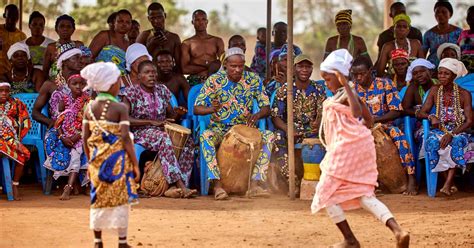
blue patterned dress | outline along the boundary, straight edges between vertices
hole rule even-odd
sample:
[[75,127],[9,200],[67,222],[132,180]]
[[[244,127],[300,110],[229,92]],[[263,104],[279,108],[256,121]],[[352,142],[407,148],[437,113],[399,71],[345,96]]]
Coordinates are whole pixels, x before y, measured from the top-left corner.
[[432,29],[429,30],[424,34],[423,39],[423,43],[422,47],[424,51],[428,51],[429,49],[429,55],[427,59],[432,63],[438,66],[440,60],[437,56],[437,50],[440,45],[444,43],[450,43],[457,44],[457,42],[462,31],[462,29],[460,28],[456,28],[455,30],[447,34],[440,35],[432,31]]

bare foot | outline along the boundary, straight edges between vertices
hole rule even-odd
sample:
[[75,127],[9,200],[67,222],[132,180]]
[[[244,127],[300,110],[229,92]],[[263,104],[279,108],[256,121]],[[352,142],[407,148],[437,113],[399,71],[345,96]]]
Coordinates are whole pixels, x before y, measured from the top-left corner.
[[23,198],[20,197],[18,186],[16,185],[12,185],[12,191],[14,199],[14,200],[19,201]]
[[359,242],[356,240],[343,240],[345,241],[329,246],[331,248],[359,248],[360,246]]
[[73,188],[69,185],[65,185],[65,187],[64,187],[62,195],[60,196],[60,200],[70,200],[70,193],[72,189]]
[[446,187],[442,187],[444,188],[440,189],[441,190],[439,191],[447,196],[451,196],[452,194],[450,188]]
[[101,242],[98,242],[94,243],[94,248],[103,248],[103,243]]
[[119,247],[120,248],[129,248],[133,247],[131,246],[126,243],[127,244],[119,244],[118,248]]
[[410,235],[409,233],[405,231],[401,231],[400,233],[395,235],[397,242],[397,248],[407,248],[409,247]]
[[418,194],[417,189],[416,183],[416,179],[414,175],[409,175],[408,178],[408,184],[407,189],[404,193],[403,191],[403,195],[413,196]]

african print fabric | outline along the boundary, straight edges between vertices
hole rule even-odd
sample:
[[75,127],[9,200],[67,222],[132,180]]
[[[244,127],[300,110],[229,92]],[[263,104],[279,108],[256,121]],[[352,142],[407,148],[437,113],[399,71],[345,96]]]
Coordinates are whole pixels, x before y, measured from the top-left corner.
[[[363,103],[365,103],[372,115],[380,117],[392,110],[398,111],[402,111],[401,100],[398,94],[398,91],[395,85],[391,80],[382,78],[375,78],[367,90],[363,88],[360,84],[356,83],[355,89]],[[385,131],[392,139],[392,140],[398,149],[402,165],[407,170],[408,174],[414,174],[415,168],[414,158],[409,146],[408,141],[404,133],[397,127],[392,125],[394,123],[388,123],[383,125]]]
[[[180,179],[188,186],[192,170],[194,155],[194,145],[192,139],[188,139],[182,152],[179,158],[176,158],[172,142],[168,133],[161,127],[149,125],[145,126],[138,126],[132,127],[135,143],[142,145],[145,149],[158,152],[164,175],[169,184],[175,183]],[[142,89],[140,85],[128,86],[124,91],[124,95],[131,104],[130,117],[134,119],[164,121],[166,118],[166,110],[171,98],[171,93],[165,85],[157,84],[152,94]]]
[[20,93],[34,93],[35,91],[35,86],[33,82],[32,83],[31,78],[28,80],[16,82],[12,82],[11,85],[10,94],[12,95]]
[[444,43],[452,43],[457,44],[457,42],[462,31],[462,29],[458,28],[455,29],[455,30],[447,34],[445,34],[441,35],[434,32],[432,30],[428,30],[423,36],[423,43],[422,47],[424,51],[428,51],[429,49],[429,55],[427,59],[428,60],[435,65],[438,66],[440,60],[437,56],[437,50],[440,45]]
[[[213,101],[218,101],[221,105],[220,110],[216,113],[211,114],[210,124],[200,137],[200,143],[206,163],[210,172],[208,175],[208,180],[220,179],[220,174],[216,156],[216,147],[222,140],[224,136],[232,126],[239,124],[247,124],[247,119],[251,116],[253,105],[255,99],[260,108],[269,105],[269,99],[265,92],[265,88],[261,83],[259,77],[253,72],[244,71],[240,82],[233,82],[228,79],[225,72],[219,72],[211,76],[204,84],[195,102],[195,106],[205,106],[210,107]],[[266,181],[266,172],[271,156],[272,147],[274,136],[269,130],[261,131],[262,135],[263,146],[252,174],[252,180]]]
[[120,48],[116,46],[112,45],[108,45],[104,47],[103,47],[101,51],[99,53],[96,58],[96,62],[111,62],[117,65],[117,66],[121,72],[121,76],[126,74],[126,63],[125,52]]
[[470,73],[474,73],[474,33],[470,33],[470,30],[465,30],[461,32],[461,33],[458,40],[458,45],[460,46],[461,50],[461,60],[469,71]]
[[0,104],[0,153],[21,164],[23,164],[30,158],[30,151],[20,142],[27,134],[32,125],[26,105],[18,99],[13,98],[9,98],[4,104]]

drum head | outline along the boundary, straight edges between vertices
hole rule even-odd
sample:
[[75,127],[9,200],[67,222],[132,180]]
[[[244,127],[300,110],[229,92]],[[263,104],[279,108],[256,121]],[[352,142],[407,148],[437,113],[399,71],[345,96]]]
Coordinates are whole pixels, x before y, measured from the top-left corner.
[[241,125],[236,125],[232,127],[229,133],[233,133],[238,140],[242,142],[247,144],[254,143],[258,143],[261,139],[261,134],[258,129],[244,125],[239,124]]
[[169,130],[185,134],[191,134],[191,130],[180,125],[174,123],[164,124],[165,130]]
[[319,138],[305,138],[304,140],[303,138],[302,145],[309,145],[322,144]]

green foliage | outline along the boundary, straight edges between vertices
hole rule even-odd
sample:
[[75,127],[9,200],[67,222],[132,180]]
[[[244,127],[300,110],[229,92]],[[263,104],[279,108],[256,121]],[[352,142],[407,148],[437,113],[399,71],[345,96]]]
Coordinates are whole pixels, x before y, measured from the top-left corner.
[[[140,30],[142,31],[151,28],[147,18],[147,7],[153,1],[129,0],[123,0],[119,1],[111,0],[97,0],[96,5],[80,5],[77,0],[73,4],[73,9],[70,14],[75,18],[77,23],[87,30],[87,32],[80,32],[80,39],[88,43],[93,37],[96,34],[101,30],[109,29],[106,22],[108,17],[112,13],[121,9],[128,9],[132,14],[133,19],[136,19],[140,24]],[[180,16],[186,14],[187,10],[176,8],[176,0],[159,1],[164,7],[167,14],[166,24],[168,27],[178,25]]]

